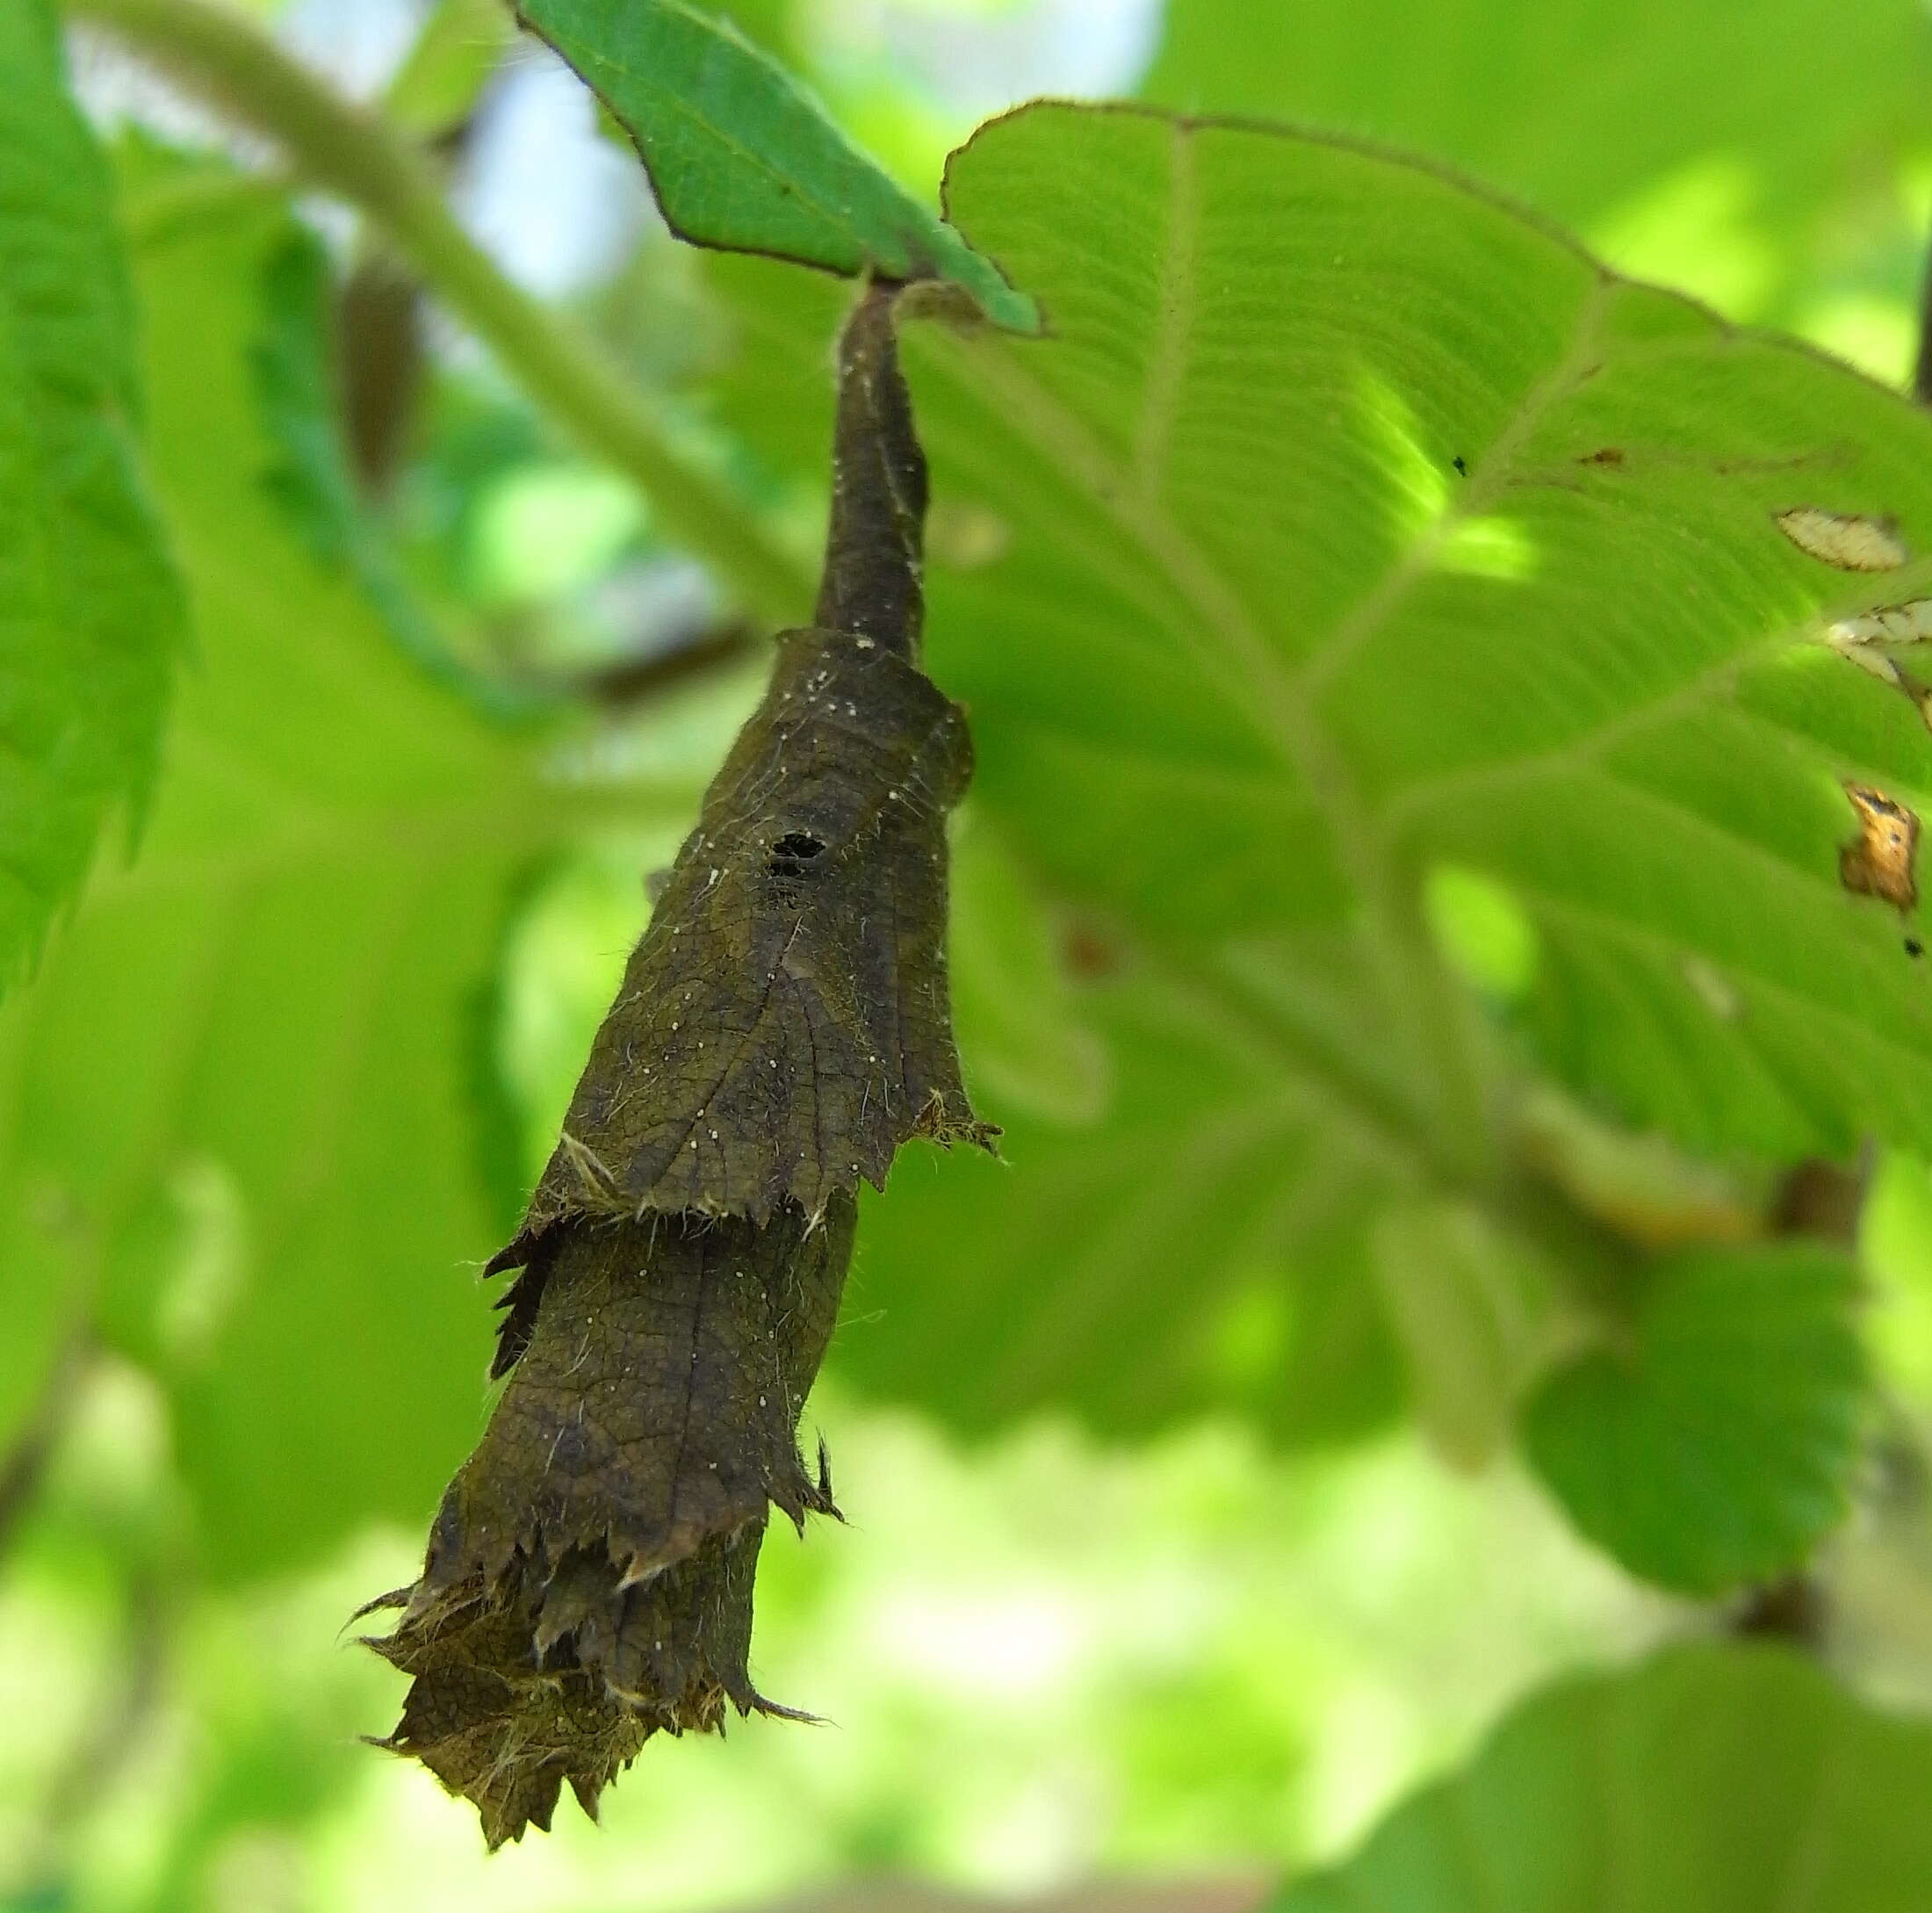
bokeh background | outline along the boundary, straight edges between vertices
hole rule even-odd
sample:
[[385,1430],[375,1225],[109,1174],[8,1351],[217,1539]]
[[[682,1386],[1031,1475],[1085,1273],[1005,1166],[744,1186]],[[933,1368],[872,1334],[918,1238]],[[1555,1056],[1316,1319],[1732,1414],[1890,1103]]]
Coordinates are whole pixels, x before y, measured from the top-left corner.
[[[262,1575],[206,1571],[178,1479],[165,1397],[133,1362],[90,1351],[61,1382],[46,1458],[17,1450],[0,1541],[0,1905],[53,1909],[701,1909],[917,1879],[966,1892],[1030,1895],[1149,1879],[1204,1907],[1252,1901],[1258,1881],[1344,1851],[1407,1787],[1466,1755],[1504,1707],[1550,1677],[1723,1621],[1643,1592],[1569,1536],[1546,1499],[1505,1462],[1472,1477],[1446,1469],[1380,1396],[1295,1426],[1225,1407],[1127,1437],[1051,1411],[968,1435],[832,1368],[809,1415],[832,1444],[851,1526],[769,1540],[759,1592],[758,1682],[825,1725],[749,1722],[723,1742],[652,1743],[591,1828],[566,1808],[555,1832],[486,1860],[473,1817],[421,1770],[358,1744],[390,1725],[401,1683],[344,1628],[357,1602],[414,1575],[422,1527],[365,1525],[324,1563]],[[1626,268],[1698,294],[1735,320],[1791,328],[1892,385],[1909,377],[1932,190],[1932,20],[1914,4],[1626,0],[766,0],[744,11],[861,141],[921,194],[978,119],[1034,95],[1132,96],[1337,127],[1422,150],[1520,197]],[[415,396],[396,443],[364,448],[407,589],[478,668],[526,679],[609,679],[713,630],[724,610],[701,570],[660,539],[647,501],[553,437],[474,347],[431,309],[383,300],[352,220],[321,200],[303,210],[359,294],[342,350],[357,377],[416,366]],[[539,48],[483,40],[475,103],[437,134],[461,217],[517,282],[576,309],[808,545],[819,505],[809,468],[734,430],[735,406],[797,407],[804,447],[822,440],[827,367],[811,355],[720,383],[757,343],[757,323],[662,232],[633,156],[607,135],[575,80]],[[1872,1505],[1833,1551],[1836,1656],[1874,1699],[1932,1705],[1932,1544],[1914,1455],[1932,1409],[1932,1185],[1904,1161],[1885,1165],[1867,1226],[1872,1328],[1897,1425],[1875,1447]],[[617,826],[537,873],[507,942],[492,1042],[512,1100],[509,1181],[534,1169],[641,913],[640,872],[662,864],[678,833],[671,819]],[[392,89],[427,14],[418,0],[297,0],[253,9],[304,60],[360,97]],[[726,645],[709,667],[653,691],[623,723],[624,750],[688,783],[713,760],[756,685],[756,656]],[[75,46],[83,94],[108,138],[265,159],[103,41]],[[965,1006],[964,1048],[992,1115],[1005,1089],[1082,1118],[1081,1056],[1004,1085],[996,1007]],[[389,1438],[418,1439],[402,1403]]]

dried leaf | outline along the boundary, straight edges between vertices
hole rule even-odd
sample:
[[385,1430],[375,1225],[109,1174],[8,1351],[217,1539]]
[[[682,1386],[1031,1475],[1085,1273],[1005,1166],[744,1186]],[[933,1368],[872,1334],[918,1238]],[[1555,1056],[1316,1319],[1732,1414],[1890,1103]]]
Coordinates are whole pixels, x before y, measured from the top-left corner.
[[[536,1612],[547,1596],[519,1577],[455,1601],[369,1645],[415,1677],[398,1728],[380,1746],[421,1759],[450,1791],[475,1803],[489,1848],[518,1839],[530,1823],[547,1831],[563,1785],[568,1783],[587,1814],[595,1818],[598,1796],[656,1730],[717,1728],[729,1701],[742,1712],[773,1710],[752,1690],[745,1670],[750,1636],[752,1583],[763,1527],[759,1526],[667,1572],[650,1591],[632,1590],[623,1615],[626,1637],[671,1642],[676,1657],[664,1664],[662,1692],[674,1695],[667,1704],[648,1710],[628,1707],[611,1693],[602,1667],[586,1667],[566,1649],[544,1666],[530,1654]],[[583,1578],[598,1575],[595,1562],[572,1556],[548,1585],[560,1600]]]
[[946,971],[947,812],[966,787],[971,756],[963,717],[917,667],[926,473],[895,352],[892,287],[878,286],[860,305],[843,339],[833,511],[817,626],[782,636],[771,685],[713,783],[605,1021],[523,1225],[489,1270],[515,1268],[494,1372],[511,1378],[481,1443],[445,1493],[418,1582],[372,1605],[404,1610],[379,1651],[415,1678],[390,1748],[413,1755],[477,1805],[492,1846],[548,1821],[566,1780],[586,1808],[653,1732],[719,1728],[728,1709],[783,1713],[754,1692],[747,1671],[755,1559],[769,1512],[836,1513],[825,1461],[809,1475],[796,1448],[798,1418],[836,1321],[861,1177],[882,1183],[898,1144],[912,1135],[991,1142],[967,1105],[953,1042]]
[[771,686],[713,784],[598,1037],[521,1234],[491,1267],[522,1265],[560,1216],[689,1209],[764,1218],[787,1201],[816,1216],[836,1191],[883,1180],[897,1146],[912,1135],[983,1139],[965,1100],[951,1036],[943,947],[946,896],[944,819],[970,774],[963,717],[916,668],[866,636],[804,630],[783,637]]
[[1843,788],[1859,818],[1859,834],[1843,846],[1840,853],[1840,878],[1848,892],[1880,898],[1907,913],[1915,906],[1918,893],[1914,863],[1921,832],[1921,819],[1911,809],[1874,788],[1847,781]]
[[926,473],[897,358],[893,285],[879,285],[858,305],[841,337],[833,512],[816,627],[782,635],[770,686],[707,794],[697,828],[682,848],[593,1050],[521,1232],[491,1265],[492,1272],[523,1264],[559,1217],[689,1209],[763,1219],[786,1201],[817,1216],[835,1191],[883,1181],[898,1145],[912,1136],[989,1144],[997,1132],[976,1122],[965,1098],[953,1042],[944,953],[947,910],[945,819],[970,779],[971,750],[963,715],[918,668]]
[[390,1746],[421,1758],[451,1788],[477,1801],[492,1844],[547,1821],[564,1780],[587,1804],[653,1731],[716,1728],[727,1708],[774,1711],[753,1688],[746,1671],[753,1564],[771,1505],[801,1525],[809,1512],[836,1513],[825,1467],[808,1474],[796,1447],[799,1414],[834,1325],[852,1239],[854,1205],[841,1195],[817,1228],[789,1206],[765,1224],[684,1216],[608,1223],[575,1219],[553,1231],[507,1299],[504,1352],[515,1372],[481,1443],[449,1487],[436,1521],[422,1578],[400,1595],[402,1621],[378,1650],[416,1678]]

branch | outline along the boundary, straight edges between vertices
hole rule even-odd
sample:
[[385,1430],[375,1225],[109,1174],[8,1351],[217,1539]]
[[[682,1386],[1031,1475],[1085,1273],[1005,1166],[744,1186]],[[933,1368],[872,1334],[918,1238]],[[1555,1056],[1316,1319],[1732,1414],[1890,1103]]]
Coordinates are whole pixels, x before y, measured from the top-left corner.
[[744,620],[731,620],[690,634],[684,641],[640,658],[629,659],[577,680],[564,689],[579,698],[602,708],[624,711],[656,698],[674,685],[739,661],[750,654],[758,634]]
[[280,148],[305,180],[355,206],[379,227],[451,311],[487,346],[532,400],[560,419],[585,447],[628,473],[646,492],[668,534],[730,581],[749,609],[776,624],[793,624],[812,599],[811,567],[772,540],[708,468],[678,446],[661,415],[579,325],[516,287],[470,238],[449,211],[427,160],[383,119],[342,97],[247,20],[210,0],[65,0],[68,16],[105,27],[188,90]]

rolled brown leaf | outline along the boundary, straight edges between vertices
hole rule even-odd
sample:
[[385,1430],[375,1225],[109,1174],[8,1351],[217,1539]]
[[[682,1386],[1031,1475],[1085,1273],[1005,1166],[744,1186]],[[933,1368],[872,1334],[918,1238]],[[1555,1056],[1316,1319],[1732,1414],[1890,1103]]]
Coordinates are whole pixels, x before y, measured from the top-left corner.
[[806,629],[781,637],[771,685],[712,784],[602,1028],[521,1231],[490,1268],[521,1266],[559,1218],[689,1209],[762,1218],[788,1201],[815,1216],[835,1192],[883,1180],[898,1144],[914,1135],[984,1143],[992,1133],[974,1120],[962,1087],[951,1029],[944,946],[947,899],[946,818],[970,776],[970,743],[962,716],[915,666],[865,636]]
[[446,1491],[418,1582],[375,1605],[403,1608],[393,1634],[371,1644],[415,1678],[399,1727],[384,1744],[421,1758],[449,1787],[477,1801],[492,1845],[547,1822],[564,1782],[587,1805],[654,1731],[717,1727],[728,1708],[781,1712],[756,1693],[748,1671],[753,1568],[772,1505],[802,1526],[808,1512],[836,1513],[825,1465],[808,1472],[796,1445],[799,1414],[834,1325],[852,1240],[854,1203],[838,1196],[816,1226],[790,1207],[764,1224],[682,1215],[613,1224],[575,1222],[557,1231],[512,1293],[505,1335],[519,1339],[511,1380],[481,1442]]
[[964,718],[918,668],[924,469],[892,344],[892,287],[870,289],[843,340],[833,513],[818,625],[781,636],[771,685],[712,784],[602,1029],[522,1229],[488,1268],[523,1272],[508,1291],[494,1373],[511,1378],[482,1441],[446,1491],[419,1580],[371,1606],[402,1609],[393,1634],[371,1644],[414,1678],[399,1726],[387,1741],[476,1802],[492,1846],[548,1822],[566,1783],[587,1808],[652,1733],[720,1728],[730,1711],[788,1713],[759,1695],[749,1673],[753,1580],[768,1512],[836,1513],[825,1462],[808,1471],[797,1451],[798,1417],[835,1324],[861,1180],[882,1185],[898,1145],[912,1137],[992,1143],[966,1101],[952,1036],[945,956],[948,812],[964,791],[972,762]]

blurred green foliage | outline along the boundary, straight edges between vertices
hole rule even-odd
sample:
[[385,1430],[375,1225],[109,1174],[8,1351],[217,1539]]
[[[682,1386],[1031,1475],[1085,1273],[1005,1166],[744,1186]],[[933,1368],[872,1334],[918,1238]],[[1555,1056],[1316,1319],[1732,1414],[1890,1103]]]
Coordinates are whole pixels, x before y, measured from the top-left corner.
[[1256,114],[1332,129],[1433,155],[1587,236],[1617,268],[1676,285],[1743,320],[1789,314],[1799,288],[1827,255],[1833,228],[1899,190],[1895,169],[1932,71],[1921,13],[1906,0],[1880,0],[1849,13],[1824,0],[1777,0],[1746,12],[1717,0],[1576,0],[1532,10],[1513,0],[1316,0],[1293,7],[1248,9],[1237,0],[1193,0],[1172,11],[1147,96],[1188,112]]
[[[1903,1913],[1932,1895],[1919,1825],[1925,1732],[1874,1710],[1932,1700],[1932,1181],[1912,1154],[1884,1159],[1854,1268],[1840,1250],[1702,1250],[1659,1264],[1583,1331],[1535,1229],[1440,1200],[1437,1171],[1479,1146],[1471,1110],[1443,1096],[1434,1011],[1360,925],[1399,892],[1399,934],[1464,978],[1483,1081],[1543,1069],[1574,1096],[1556,1128],[1602,1190],[1695,1150],[1684,1182],[1720,1210],[1809,1149],[1932,1142],[1923,1085],[1932,1013],[1891,918],[1835,892],[1847,770],[1932,791],[1917,714],[1804,633],[1926,581],[1834,574],[1778,539],[1770,513],[1796,501],[1893,513],[1928,541],[1927,425],[1892,393],[1663,296],[1611,287],[1567,243],[1424,170],[1254,132],[1199,141],[1191,173],[1164,125],[1043,112],[998,128],[955,164],[949,210],[1049,317],[1044,344],[923,329],[910,355],[938,484],[931,534],[934,673],[973,710],[982,773],[955,848],[955,994],[968,1072],[1006,1136],[1005,1165],[911,1155],[867,1213],[829,1384],[817,1402],[854,1527],[773,1541],[760,1588],[759,1684],[837,1727],[752,1722],[724,1743],[652,1744],[605,1814],[495,1859],[427,1778],[355,1744],[388,1717],[395,1677],[337,1633],[357,1599],[407,1579],[436,1489],[481,1425],[487,1302],[469,1280],[535,1172],[648,899],[760,675],[756,653],[629,697],[605,674],[668,659],[728,614],[730,580],[696,578],[640,501],[436,326],[394,487],[364,500],[343,451],[330,299],[352,254],[257,165],[123,133],[118,217],[141,309],[141,409],[92,162],[27,160],[28,192],[68,172],[83,236],[58,257],[95,363],[61,397],[117,489],[87,533],[131,541],[113,620],[164,651],[169,596],[120,434],[141,415],[147,489],[190,588],[196,632],[139,862],[109,856],[0,1023],[0,1171],[10,1329],[0,1397],[35,1492],[0,1506],[0,1906],[686,1908],[767,1900],[882,1873],[1028,1892],[1102,1873],[1262,1874],[1338,1860],[1406,1787],[1463,1760],[1524,1694],[1726,1618],[1642,1590],[1578,1541],[1510,1455],[1513,1426],[1580,1530],[1654,1581],[1709,1593],[1813,1557],[1833,1596],[1829,1679],[1770,1650],[1684,1650],[1533,1695],[1455,1781],[1399,1811],[1348,1872],[1288,1891],[1288,1907],[1462,1905],[1445,1828],[1484,1828],[1475,1875],[1528,1912],[1611,1866],[1647,1909],[1777,1902]],[[1928,31],[1912,6],[1296,5],[1168,0],[1146,97],[1382,141],[1472,177],[1734,321],[1791,325],[1895,384],[1907,372],[1926,207]],[[688,258],[648,227],[577,314],[782,541],[810,543],[823,493],[838,283],[756,258]],[[970,117],[904,46],[1064,30],[1071,6],[720,6],[790,63],[923,200]],[[450,0],[389,96],[399,119],[451,148],[489,139],[494,38]],[[38,134],[83,155],[32,28],[14,27],[0,66],[32,53]],[[1308,708],[1327,755],[1283,751],[1281,679],[1322,656]],[[89,798],[31,914],[41,922],[83,861],[105,805]],[[142,694],[115,776],[138,789]],[[0,295],[41,286],[2,245]]]
[[1818,1672],[1777,1652],[1704,1650],[1661,1656],[1638,1676],[1569,1683],[1520,1708],[1465,1774],[1407,1804],[1344,1870],[1291,1889],[1276,1904],[1287,1913],[1361,1906],[1553,1909],[1575,1904],[1579,1855],[1597,1881],[1615,1880],[1619,1903],[1635,1909],[1755,1909],[1778,1893],[1820,1909],[1905,1909],[1917,1902],[1932,1861],[1932,1832],[1904,1804],[1932,1778],[1932,1727],[1864,1714]]
[[[127,842],[152,788],[157,736],[181,624],[178,588],[135,470],[140,407],[126,274],[112,232],[107,171],[95,140],[66,92],[56,16],[41,0],[22,0],[0,22],[0,657],[7,677],[0,718],[0,834],[7,845],[0,892],[0,985],[12,986],[32,964],[49,922],[79,887],[98,836],[112,821]],[[0,1427],[15,1406],[0,1375]]]

